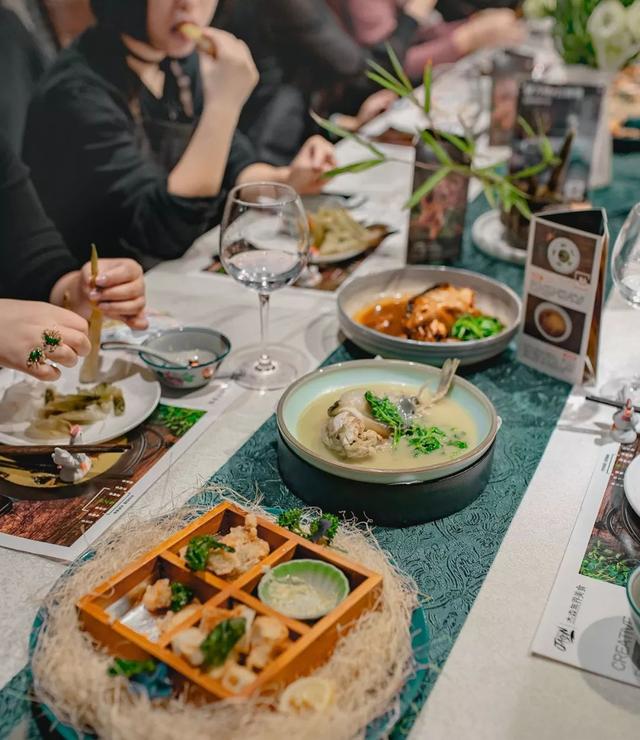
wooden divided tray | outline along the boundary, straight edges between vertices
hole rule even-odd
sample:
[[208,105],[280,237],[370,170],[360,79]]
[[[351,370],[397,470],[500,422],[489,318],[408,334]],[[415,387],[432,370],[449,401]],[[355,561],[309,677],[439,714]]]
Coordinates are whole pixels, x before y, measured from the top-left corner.
[[[142,660],[150,658],[163,662],[169,667],[173,684],[177,691],[187,690],[189,698],[211,700],[262,693],[279,688],[310,672],[328,659],[338,639],[362,613],[375,607],[382,585],[382,577],[353,562],[331,549],[314,544],[261,517],[257,517],[259,537],[269,543],[270,552],[262,561],[234,580],[226,580],[208,571],[194,572],[188,568],[179,553],[192,537],[207,534],[223,536],[232,527],[243,525],[247,512],[232,503],[224,502],[171,537],[86,595],[77,604],[80,619],[85,629],[111,654],[121,658]],[[204,607],[211,606],[230,608],[234,605],[246,605],[260,615],[275,617],[288,628],[289,636],[283,650],[261,671],[255,673],[255,681],[236,693],[225,688],[221,683],[173,652],[170,643],[175,634],[198,624]],[[350,594],[326,616],[314,622],[297,621],[278,613],[257,598],[257,586],[263,575],[265,566],[273,566],[294,559],[324,560],[340,569],[349,580]],[[201,604],[170,630],[155,635],[152,631],[137,631],[127,624],[134,608],[127,596],[141,584],[161,578],[181,582],[192,590]]]

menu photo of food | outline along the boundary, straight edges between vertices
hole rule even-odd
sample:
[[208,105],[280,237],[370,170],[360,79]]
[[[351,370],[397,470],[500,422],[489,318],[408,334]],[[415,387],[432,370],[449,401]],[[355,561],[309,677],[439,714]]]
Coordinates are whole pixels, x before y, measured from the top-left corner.
[[544,341],[552,343],[560,349],[576,354],[580,353],[582,345],[586,314],[537,297],[529,294],[525,309],[525,317],[524,334]]
[[558,235],[557,226],[546,226],[542,224],[536,229],[532,247],[532,264],[545,270],[550,270],[565,277],[575,280],[582,285],[591,283],[594,264],[594,246],[598,237],[577,233]]

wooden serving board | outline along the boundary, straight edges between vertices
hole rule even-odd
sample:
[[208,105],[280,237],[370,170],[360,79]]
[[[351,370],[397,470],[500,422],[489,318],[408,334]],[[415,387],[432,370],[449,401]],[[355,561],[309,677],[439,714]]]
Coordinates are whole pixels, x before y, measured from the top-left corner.
[[[130,659],[155,659],[168,665],[176,691],[185,689],[190,700],[216,700],[233,696],[245,697],[278,689],[326,662],[339,639],[364,612],[375,608],[382,586],[382,577],[332,550],[312,543],[262,517],[258,517],[258,536],[269,543],[270,554],[251,569],[234,580],[225,580],[208,571],[192,572],[178,553],[195,535],[224,534],[232,527],[242,525],[247,511],[229,502],[225,501],[147,553],[80,599],[77,605],[80,621],[93,638],[113,656]],[[290,634],[285,650],[260,672],[253,683],[238,693],[232,693],[214,679],[173,652],[170,647],[171,640],[178,632],[198,624],[204,606],[230,608],[235,604],[243,604],[263,615],[275,617],[287,627]],[[256,588],[263,575],[263,567],[301,558],[321,560],[333,564],[347,576],[350,588],[349,596],[325,617],[313,622],[304,622],[289,618],[275,611],[257,598]],[[155,642],[119,621],[110,607],[150,577],[154,581],[163,578],[181,582],[191,588],[202,605]]]

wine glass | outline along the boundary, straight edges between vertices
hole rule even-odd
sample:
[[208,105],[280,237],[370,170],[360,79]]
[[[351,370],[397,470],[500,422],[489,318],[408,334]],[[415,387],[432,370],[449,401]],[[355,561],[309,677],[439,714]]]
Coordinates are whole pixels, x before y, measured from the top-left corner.
[[[640,309],[640,203],[632,208],[619,233],[612,252],[611,265],[613,281],[623,299],[634,308]],[[640,401],[640,374],[636,376],[616,379],[607,384],[608,393],[617,392],[621,401],[626,401],[629,397],[636,406]]]
[[310,246],[309,227],[305,211],[297,192],[287,185],[267,182],[236,186],[228,195],[221,226],[220,247],[220,260],[227,273],[236,280],[258,293],[260,309],[261,343],[259,348],[249,348],[235,355],[236,368],[234,374],[238,383],[247,388],[264,391],[287,387],[297,376],[300,353],[285,347],[268,345],[269,298],[271,293],[294,282],[306,266]]

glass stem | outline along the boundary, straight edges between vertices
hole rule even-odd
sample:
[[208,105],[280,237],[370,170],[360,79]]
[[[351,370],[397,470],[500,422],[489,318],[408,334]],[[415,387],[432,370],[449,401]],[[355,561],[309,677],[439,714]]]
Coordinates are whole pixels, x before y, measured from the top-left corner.
[[267,353],[270,297],[269,293],[259,293],[260,311],[260,331],[261,329],[260,355],[255,367],[258,372],[266,373],[276,371],[276,365]]

